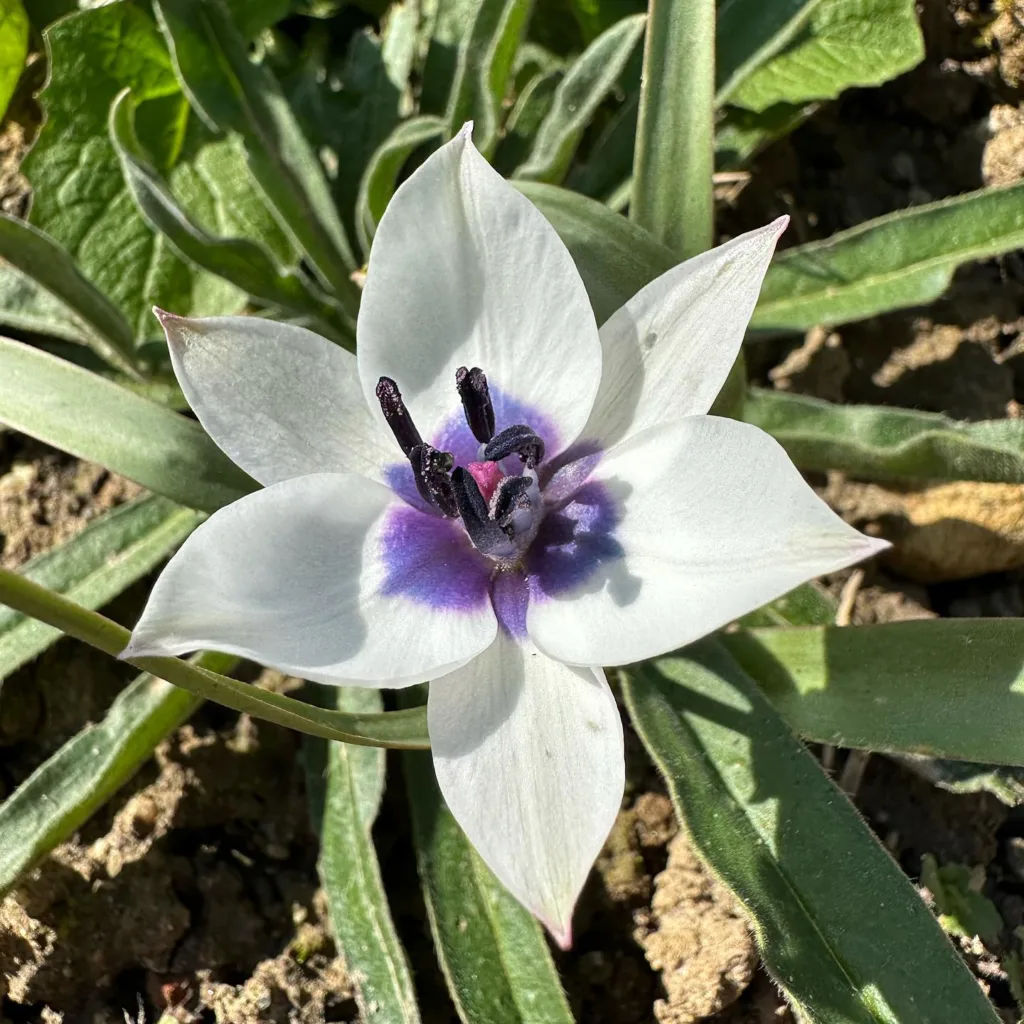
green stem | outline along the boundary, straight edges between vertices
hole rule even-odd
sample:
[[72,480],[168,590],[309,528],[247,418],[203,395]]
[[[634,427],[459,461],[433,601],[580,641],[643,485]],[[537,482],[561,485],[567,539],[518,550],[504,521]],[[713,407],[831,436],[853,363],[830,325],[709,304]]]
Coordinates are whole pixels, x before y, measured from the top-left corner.
[[[322,738],[361,745],[391,747],[401,749],[425,749],[429,747],[424,708],[393,712],[359,714],[319,708],[280,694],[267,691],[172,657],[141,657],[128,662],[194,694],[262,719]],[[129,631],[99,613],[86,609],[14,572],[0,569],[0,602],[24,614],[42,621],[115,657],[126,647],[130,637]]]

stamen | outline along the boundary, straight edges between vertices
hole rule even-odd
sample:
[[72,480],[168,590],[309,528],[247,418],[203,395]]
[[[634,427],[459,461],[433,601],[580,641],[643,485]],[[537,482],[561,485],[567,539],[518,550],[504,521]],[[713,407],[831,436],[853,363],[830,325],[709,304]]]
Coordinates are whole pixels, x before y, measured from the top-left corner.
[[488,506],[471,474],[460,466],[452,475],[454,495],[465,528],[473,545],[484,554],[499,557],[507,555],[511,550],[508,538],[499,525],[490,518]]
[[[492,498],[490,505],[490,516],[498,524],[509,539],[514,539],[517,532],[517,520],[530,521],[531,498],[529,493],[534,484],[534,480],[526,476],[508,476],[501,480]],[[517,514],[524,511],[528,514],[524,517]]]
[[382,411],[391,430],[406,456],[410,456],[411,450],[423,443],[420,434],[403,402],[401,394],[395,381],[390,378],[381,376],[375,391]]
[[493,438],[495,429],[495,415],[489,392],[486,376],[480,368],[476,367],[469,369],[461,366],[456,372],[456,386],[462,402],[467,422],[474,436],[480,443],[485,444]]
[[521,460],[528,468],[533,469],[542,460],[544,453],[544,442],[532,429],[524,425],[513,425],[502,431],[487,444],[484,450],[484,458],[490,461],[499,461],[514,452],[518,453]]
[[445,517],[456,518],[459,512],[450,475],[454,461],[453,454],[446,452],[442,452],[429,445],[420,443],[413,447],[408,453],[418,491],[425,501],[439,509]]

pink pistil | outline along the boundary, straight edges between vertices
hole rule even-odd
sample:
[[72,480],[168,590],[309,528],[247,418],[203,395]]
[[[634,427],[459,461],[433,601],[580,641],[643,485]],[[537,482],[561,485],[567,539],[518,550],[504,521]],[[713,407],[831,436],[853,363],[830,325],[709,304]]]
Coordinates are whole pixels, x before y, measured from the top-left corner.
[[477,484],[484,499],[489,501],[504,474],[496,462],[470,462],[467,469]]

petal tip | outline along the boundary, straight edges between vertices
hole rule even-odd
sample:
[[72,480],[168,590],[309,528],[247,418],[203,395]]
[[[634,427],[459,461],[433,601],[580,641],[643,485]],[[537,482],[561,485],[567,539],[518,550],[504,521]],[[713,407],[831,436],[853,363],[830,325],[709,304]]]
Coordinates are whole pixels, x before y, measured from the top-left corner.
[[774,229],[774,236],[776,240],[785,232],[790,222],[790,215],[782,215],[770,223],[769,228]]
[[558,948],[565,953],[572,949],[573,941],[573,936],[572,923],[571,920],[569,922],[557,925],[547,921],[542,922]]

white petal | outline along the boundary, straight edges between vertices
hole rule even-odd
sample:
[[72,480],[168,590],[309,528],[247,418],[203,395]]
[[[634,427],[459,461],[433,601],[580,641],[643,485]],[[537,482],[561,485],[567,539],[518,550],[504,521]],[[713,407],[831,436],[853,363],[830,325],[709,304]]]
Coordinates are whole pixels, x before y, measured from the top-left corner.
[[484,654],[451,675],[431,682],[428,703],[428,725],[438,782],[449,808],[482,858],[506,888],[542,921],[563,949],[571,945],[571,921],[574,904],[620,808],[624,784],[623,732],[618,710],[602,671],[570,667],[542,655],[527,639],[518,642],[501,629],[495,642]]
[[604,364],[601,387],[583,437],[607,447],[631,434],[664,421],[707,412],[720,391],[735,360],[778,239],[789,221],[783,216],[765,227],[742,235],[678,265],[651,282],[608,319],[600,331]]
[[400,460],[401,454],[367,408],[359,384],[355,356],[307,329],[257,317],[217,317],[189,319],[157,311],[167,337],[174,371],[192,410],[219,447],[238,465],[264,485],[316,472],[352,472],[379,479],[385,464]]
[[471,551],[456,524],[413,510],[382,485],[353,475],[320,474],[284,481],[247,496],[215,513],[185,541],[158,579],[123,657],[179,654],[203,648],[237,654],[297,676],[320,682],[394,686],[420,682],[465,663],[492,642],[497,628],[488,593],[489,566]]
[[866,537],[847,525],[811,490],[778,443],[757,427],[715,417],[697,416],[643,431],[608,452],[572,501],[543,525],[560,544],[543,550],[544,535],[535,542],[535,568],[527,620],[530,635],[548,654],[574,664],[627,664],[655,656],[688,644],[814,577],[853,564],[889,546],[885,542]]
[[389,375],[398,385],[424,439],[431,443],[461,411],[455,388],[455,371],[461,366],[482,368],[496,397],[497,429],[514,424],[521,415],[544,437],[551,455],[575,439],[586,422],[601,379],[601,349],[592,309],[575,265],[553,228],[531,203],[501,178],[475,150],[466,129],[427,159],[395,193],[375,235],[358,320],[358,365],[366,400],[373,408],[378,378]]

